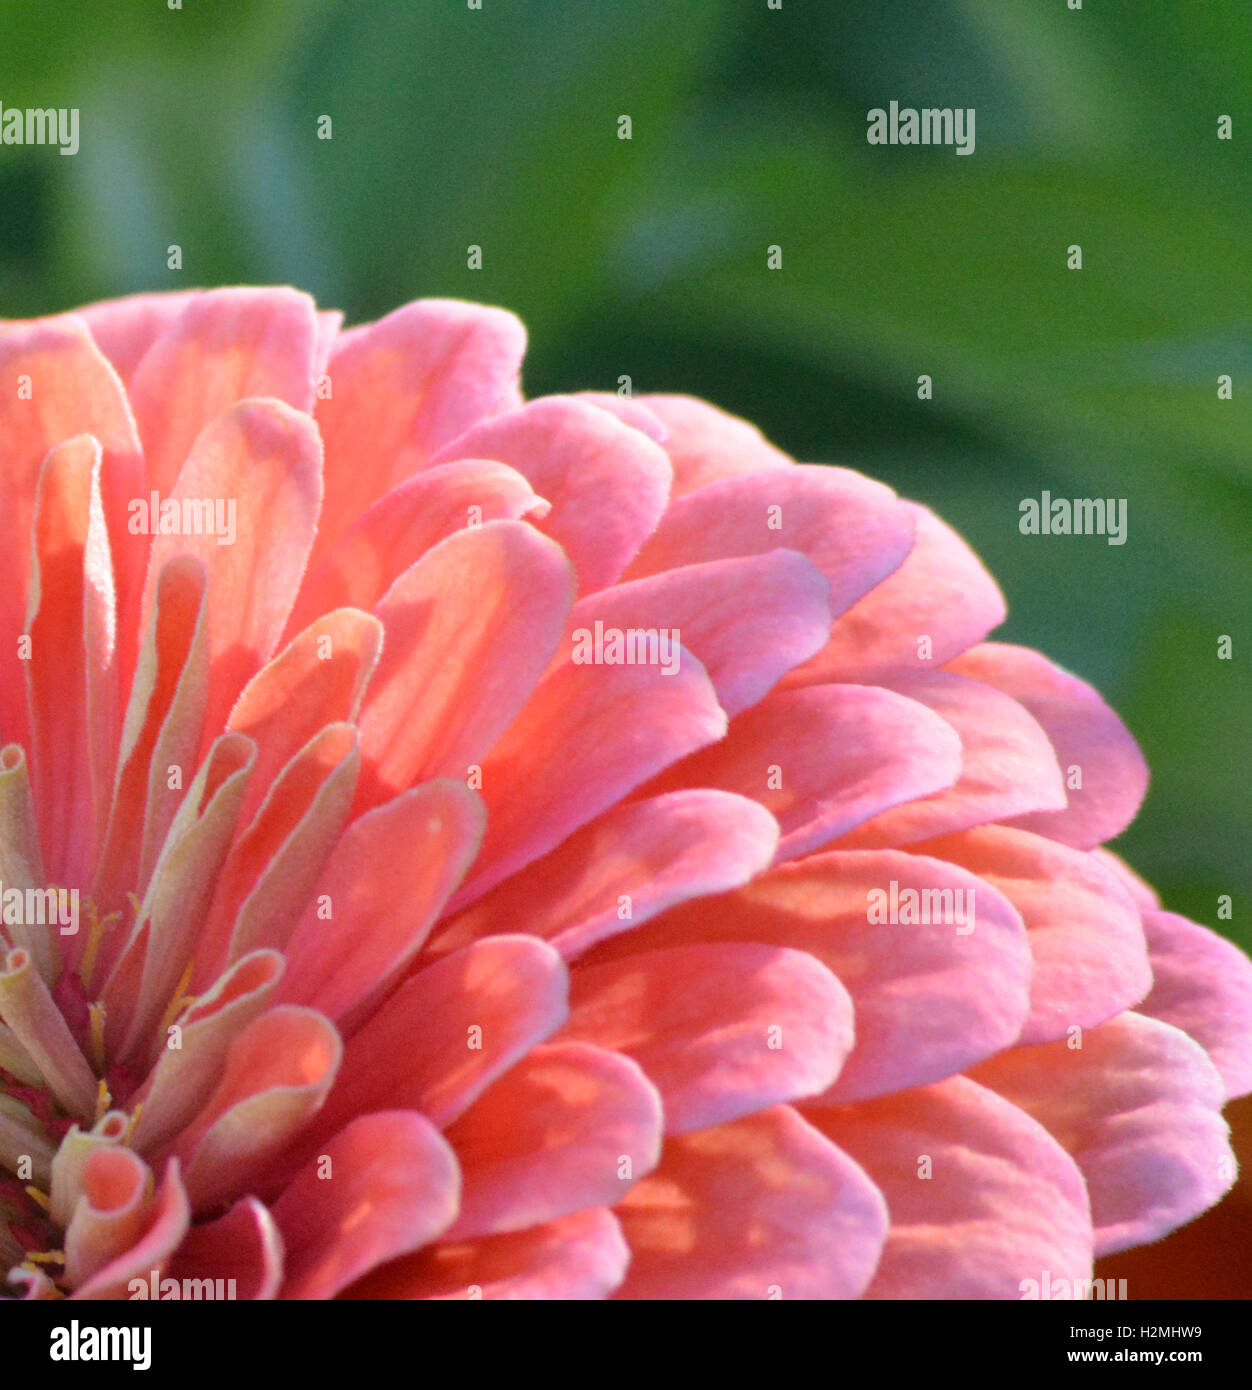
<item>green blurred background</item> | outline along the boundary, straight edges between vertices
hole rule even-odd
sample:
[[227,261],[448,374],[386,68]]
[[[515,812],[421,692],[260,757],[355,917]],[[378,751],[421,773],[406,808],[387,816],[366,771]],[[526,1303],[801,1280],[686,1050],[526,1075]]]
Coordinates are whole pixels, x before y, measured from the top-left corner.
[[[934,507],[965,534],[999,579],[1012,609],[1002,637],[1040,648],[1105,691],[1141,741],[1155,774],[1146,807],[1118,847],[1183,911],[1252,945],[1252,884],[1248,851],[1250,545],[1252,10],[1234,0],[968,0],[682,0],[416,0],[182,0],[0,0],[0,102],[81,108],[81,153],[0,146],[0,318],[38,314],[141,289],[239,282],[292,282],[360,321],[421,295],[499,302],[521,314],[531,334],[527,394],[592,387],[693,391],[753,420],[797,457],[856,465]],[[977,152],[868,146],[865,113],[894,99],[902,105],[975,107]],[[1047,489],[1055,496],[1127,498],[1129,542],[1020,535],[1018,501]],[[1234,921],[1217,921],[1218,894],[1234,896]],[[169,244],[183,247],[182,272],[165,268]],[[934,378],[934,400],[916,399],[921,373]],[[1234,661],[1216,659],[1220,635],[1233,637]],[[1066,269],[1070,244],[1082,245],[1084,269]],[[1233,400],[1217,399],[1221,373],[1234,378]],[[483,269],[467,269],[468,245],[482,246]],[[1221,114],[1233,118],[1233,141],[1216,138]],[[319,116],[333,118],[333,140],[317,139]],[[767,269],[768,246],[782,247],[782,270]],[[617,138],[621,114],[632,117],[633,139]]]

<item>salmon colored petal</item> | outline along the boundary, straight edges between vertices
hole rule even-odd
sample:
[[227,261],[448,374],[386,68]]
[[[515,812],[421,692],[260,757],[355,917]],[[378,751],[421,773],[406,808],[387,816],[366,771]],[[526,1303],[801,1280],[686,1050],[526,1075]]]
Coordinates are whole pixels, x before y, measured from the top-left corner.
[[672,472],[664,451],[644,434],[625,425],[604,410],[569,397],[543,398],[478,426],[443,450],[434,461],[440,463],[460,458],[494,458],[512,467],[527,478],[536,493],[552,505],[536,526],[560,544],[577,570],[579,593],[588,594],[616,581],[662,516],[668,496]]
[[604,409],[623,423],[641,432],[654,442],[663,444],[667,436],[667,429],[656,414],[637,399],[619,396],[611,392],[583,391],[575,393],[572,398]]
[[1081,1047],[1064,1041],[1008,1051],[975,1069],[972,1076],[1036,1118],[1072,1156],[1084,1175],[1090,1196],[1097,1256],[1156,1240],[1213,1205],[1232,1184],[1237,1169],[1221,1110],[1226,1095],[1222,1080],[1202,1047],[1175,1027],[1129,1012],[1081,1035]]
[[1221,936],[1174,913],[1144,910],[1141,918],[1149,950],[1153,980],[1151,991],[1139,1007],[1144,1014],[1180,1029],[1203,1046],[1224,1080],[1228,1100],[1252,1092],[1252,963],[1242,951]]
[[119,908],[129,887],[143,893],[182,798],[181,789],[170,785],[170,768],[192,769],[202,734],[208,686],[207,577],[204,567],[193,555],[169,560],[157,575],[153,601],[126,712],[104,844],[97,864],[92,893],[105,910]]
[[419,971],[406,981],[349,1040],[339,1080],[318,1127],[332,1129],[346,1116],[367,1112],[385,1100],[419,1111],[441,1128],[446,1128],[537,1044],[555,1032],[567,1018],[568,976],[559,956],[549,946],[525,935],[484,939]]
[[231,1044],[270,1005],[283,970],[283,957],[274,951],[259,951],[239,960],[179,1018],[176,1027],[172,1027],[154,1068],[131,1104],[137,1120],[129,1141],[141,1152],[157,1151],[207,1104],[221,1078]]
[[316,898],[305,910],[286,945],[288,967],[281,994],[284,999],[313,1005],[350,1031],[414,958],[451,893],[459,884],[481,843],[485,822],[481,799],[461,783],[440,779],[420,785],[358,818],[343,833],[318,877]]
[[653,1085],[634,1062],[613,1052],[573,1041],[536,1047],[478,1099],[446,1132],[463,1170],[460,1214],[446,1235],[452,1241],[504,1233],[548,1222],[582,1209],[611,1205],[656,1164],[661,1148],[661,1101]]
[[119,1300],[128,1297],[130,1281],[139,1277],[147,1286],[153,1270],[161,1274],[174,1255],[189,1229],[190,1210],[176,1158],[167,1164],[150,1211],[149,1226],[137,1242],[73,1291],[71,1297],[80,1300]]
[[383,636],[382,624],[374,616],[350,608],[325,613],[291,641],[288,646],[256,674],[241,693],[231,713],[226,727],[249,736],[258,746],[257,761],[241,816],[249,821],[276,777],[308,741],[329,724],[356,719],[364,691],[376,666]]
[[663,443],[674,470],[673,498],[679,498],[705,485],[742,474],[792,466],[792,460],[765,440],[760,431],[746,421],[695,398],[680,395],[650,394],[635,399],[662,423],[666,432]]
[[210,1100],[179,1136],[172,1150],[186,1167],[185,1185],[193,1208],[202,1212],[241,1192],[301,1130],[322,1105],[334,1081],[342,1056],[342,1044],[332,1024],[313,1010],[280,1005],[256,1017],[230,1044],[220,1081]]
[[891,677],[892,688],[931,709],[954,729],[961,742],[961,774],[954,786],[895,808],[859,828],[845,842],[849,848],[894,848],[1003,819],[1029,810],[1063,808],[1066,794],[1057,760],[1045,732],[1020,704],[986,684],[946,672],[897,674]]
[[941,1080],[1015,1042],[1027,1012],[1032,965],[1027,935],[1011,903],[981,880],[943,861],[900,852],[835,852],[782,865],[736,892],[683,906],[597,948],[586,960],[587,966],[696,942],[755,942],[807,952],[833,973],[852,997],[856,1043],[822,1103],[844,1103]]
[[860,1296],[874,1273],[887,1231],[887,1211],[882,1196],[861,1167],[789,1106],[778,1106],[722,1126],[668,1139],[661,1165],[624,1197],[615,1210],[633,1254],[617,1299],[852,1299]]
[[[425,467],[442,447],[511,401],[525,346],[525,332],[520,322],[507,311],[454,301],[433,299],[414,301],[375,323],[339,335],[328,366],[334,395],[317,402],[316,417],[326,447],[328,487],[326,517],[319,540],[319,557],[357,515],[409,476]],[[496,457],[468,449],[460,457]]]
[[208,611],[210,686],[205,728],[217,732],[243,686],[272,655],[285,626],[305,568],[321,504],[321,451],[315,428],[307,417],[276,401],[249,400],[231,408],[210,422],[196,439],[169,495],[175,502],[207,500],[215,510],[220,503],[228,525],[233,502],[235,536],[229,544],[221,534],[157,535],[153,542],[143,610],[145,621],[151,610],[156,578],[167,560],[189,553],[205,564],[212,598]]
[[96,342],[123,382],[128,384],[140,362],[152,344],[169,329],[201,291],[143,293],[90,305],[80,312]]
[[703,663],[727,716],[733,716],[760,701],[781,678],[823,646],[829,630],[828,583],[812,563],[794,551],[778,550],[762,555],[691,566],[608,588],[578,601],[569,617],[574,652],[594,650],[597,630],[602,640],[610,628],[667,631]]
[[841,982],[812,955],[784,947],[745,942],[682,946],[636,954],[607,964],[576,966],[571,977],[570,1020],[560,1036],[597,1045],[634,1058],[661,1093],[667,1135],[725,1123],[781,1102],[813,1096],[832,1085],[853,1043],[853,1004]]
[[279,1295],[285,1299],[328,1299],[377,1266],[432,1242],[449,1226],[457,1211],[458,1173],[456,1158],[443,1137],[422,1116],[401,1110],[362,1116],[343,1129],[285,1190],[272,1209],[286,1251],[286,1277]]
[[598,1207],[524,1230],[470,1241],[441,1243],[380,1269],[357,1283],[344,1295],[348,1298],[402,1300],[602,1300],[620,1283],[631,1256],[619,1226],[611,1211]]
[[1134,818],[1146,792],[1149,770],[1136,742],[1123,723],[1091,686],[1029,649],[986,642],[953,661],[951,669],[1004,691],[1026,708],[1049,736],[1065,778],[1069,804],[1064,810],[1047,810],[1017,818],[1013,823],[1080,849],[1091,849],[1119,835]]
[[221,865],[210,914],[199,934],[191,987],[200,989],[228,963],[257,948],[283,949],[315,891],[320,871],[348,820],[360,762],[354,726],[344,723],[327,726],[291,759],[269,791],[253,821],[236,840]]
[[31,716],[31,760],[35,804],[41,815],[41,841],[50,851],[45,865],[53,883],[85,884],[106,826],[120,726],[115,585],[100,491],[101,449],[91,436],[82,436],[53,448],[41,469],[38,486],[27,622],[31,648],[26,670]]
[[414,564],[391,588],[375,610],[385,632],[382,656],[366,697],[360,720],[365,769],[359,804],[375,804],[420,781],[442,776],[465,778],[470,766],[479,764],[527,700],[557,646],[573,596],[570,566],[558,547],[522,522],[501,521],[453,534]]
[[[125,549],[127,504],[142,488],[143,462],[131,412],[118,378],[78,317],[62,317],[21,323],[0,323],[0,493],[4,498],[5,545],[0,548],[0,647],[13,654],[25,623],[37,479],[46,456],[57,445],[84,434],[92,435],[103,451],[98,486],[113,560],[120,633],[129,634],[133,629],[135,592],[143,562]],[[25,674],[23,665],[8,659],[0,664],[0,725],[6,739],[25,744],[27,737]]]
[[673,503],[624,577],[633,579],[675,568],[785,548],[804,553],[830,580],[830,612],[837,617],[900,566],[913,544],[913,516],[888,487],[845,469],[803,465],[785,469],[771,469],[709,484]]
[[124,1147],[114,1144],[96,1148],[87,1159],[82,1171],[82,1192],[65,1231],[66,1277],[79,1286],[114,1260],[123,1256],[142,1237],[149,1223],[153,1187],[151,1170],[136,1154]]
[[752,799],[707,788],[672,793],[619,806],[562,842],[552,852],[514,874],[459,915],[438,933],[434,946],[440,953],[469,941],[509,930],[523,920],[529,933],[550,941],[568,959],[573,959],[606,937],[632,930],[673,905],[740,886],[770,865],[780,837],[775,819]]
[[547,852],[669,764],[723,736],[727,723],[706,674],[692,655],[683,652],[677,672],[670,678],[648,667],[564,665],[547,676],[482,766],[482,791],[488,810],[488,832],[471,878],[451,901],[452,912]]
[[906,502],[916,526],[913,547],[900,567],[857,602],[834,623],[826,647],[788,678],[787,685],[852,680],[890,685],[889,673],[897,669],[941,667],[975,644],[1004,619],[1007,610],[1000,589],[961,537],[924,507]]
[[679,786],[714,786],[756,799],[775,816],[782,830],[777,862],[809,854],[891,808],[938,792],[954,783],[961,771],[959,739],[947,723],[922,705],[892,691],[849,684],[777,692],[733,721],[727,738],[672,768],[648,789],[654,791]]
[[204,1289],[206,1280],[212,1281],[213,1297],[218,1297],[219,1287],[230,1298],[242,1300],[271,1300],[275,1298],[283,1279],[283,1245],[281,1236],[269,1210],[255,1198],[247,1197],[237,1202],[223,1215],[215,1220],[197,1224],[190,1229],[169,1271],[170,1276]]
[[192,298],[182,312],[152,344],[137,367],[127,388],[146,453],[147,485],[163,497],[170,495],[198,436],[220,414],[246,398],[272,397],[303,413],[313,409],[317,331],[316,309],[310,297],[291,289],[233,288],[207,291]]
[[[179,808],[126,942],[110,972],[102,994],[106,1007],[106,1040],[126,1058],[145,1044],[158,1047],[164,1042],[152,1032],[174,996],[177,985],[196,953],[197,937],[207,919],[221,862],[233,834],[255,753],[254,745],[242,735],[228,734],[216,741]],[[94,988],[90,975],[84,983]]]
[[1025,1044],[1063,1039],[1074,1024],[1089,1029],[1142,1001],[1151,987],[1152,977],[1139,914],[1120,880],[1095,858],[1026,831],[990,826],[916,847],[968,869],[1014,904],[1025,923],[1034,964],[1030,1014],[1019,1040]]
[[1154,889],[1117,855],[1104,847],[1090,851],[1092,858],[1116,875],[1130,894],[1140,911],[1161,909],[1161,902],[1159,896]]
[[1022,1299],[1045,1278],[1072,1280],[1092,1278],[1092,1226],[1082,1173],[1044,1128],[1003,1098],[961,1076],[930,1086],[839,1109],[804,1108],[805,1117],[858,1161],[885,1195],[892,1222],[878,1270],[864,1297],[871,1299]]
[[487,460],[469,459],[425,470],[399,484],[359,516],[328,549],[304,581],[288,631],[304,626],[331,609],[347,606],[372,610],[398,577],[439,542],[458,530],[496,520],[516,520],[544,510],[547,504],[533,493],[525,478],[506,465]]

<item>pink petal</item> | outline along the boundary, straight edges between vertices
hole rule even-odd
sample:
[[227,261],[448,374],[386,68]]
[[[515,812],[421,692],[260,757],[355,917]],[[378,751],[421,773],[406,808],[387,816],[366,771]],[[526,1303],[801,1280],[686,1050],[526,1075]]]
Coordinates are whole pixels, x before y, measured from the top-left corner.
[[1239,948],[1215,933],[1173,913],[1144,910],[1141,918],[1150,954],[1153,988],[1140,1007],[1140,1012],[1178,1028],[1204,1047],[1223,1078],[1229,1100],[1252,1091],[1252,962]]
[[1026,925],[1034,964],[1030,1014],[1019,1041],[1030,1044],[1064,1038],[1073,1024],[1088,1029],[1139,1003],[1151,988],[1151,973],[1138,912],[1120,881],[1093,857],[1024,831],[992,825],[918,847],[970,870],[1015,905]]
[[751,799],[709,789],[680,791],[618,806],[562,842],[552,852],[514,874],[455,918],[436,938],[435,948],[441,952],[475,939],[525,926],[527,932],[550,941],[567,959],[573,959],[605,937],[633,929],[673,905],[738,887],[769,866],[778,845],[778,826],[769,813]]
[[321,1107],[338,1071],[343,1048],[334,1026],[313,1010],[280,1005],[252,1020],[231,1043],[220,1081],[210,1100],[178,1137],[173,1151],[186,1166],[186,1189],[195,1210],[207,1210],[244,1191]]
[[455,1121],[487,1088],[560,1027],[567,1017],[568,977],[562,961],[548,945],[526,936],[506,936],[484,939],[412,974],[349,1040],[339,1080],[318,1127],[333,1126],[387,1100],[421,1112],[442,1129]]
[[1059,1042],[1008,1051],[977,1068],[972,1076],[1032,1115],[1048,1129],[1080,1166],[1090,1195],[1097,1256],[1157,1240],[1212,1206],[1233,1183],[1236,1167],[1221,1110],[1226,1095],[1222,1080],[1201,1046],[1172,1026],[1129,1012],[1081,1035],[1081,1047]]
[[1038,1123],[993,1092],[960,1076],[939,1084],[837,1109],[804,1108],[804,1116],[859,1162],[882,1191],[890,1209],[890,1230],[877,1272],[865,1295],[869,1299],[1020,1299],[1029,1295],[1026,1281],[1091,1279],[1092,1225],[1082,1175],[1067,1154]]
[[[787,685],[850,680],[891,685],[888,674],[896,669],[939,668],[976,643],[1003,620],[1007,610],[998,586],[963,540],[927,508],[903,502],[916,521],[914,545],[901,566],[857,602],[834,623],[827,646],[788,678]],[[929,657],[920,656],[922,638],[928,642]]]
[[[439,449],[481,420],[506,407],[515,388],[526,340],[522,324],[505,310],[435,298],[410,303],[373,324],[339,335],[328,364],[334,396],[317,402],[316,413],[328,460],[326,520],[319,538],[318,557],[372,502],[427,465]],[[459,457],[499,457],[466,449]]]
[[456,1157],[440,1134],[422,1116],[406,1111],[386,1111],[360,1117],[343,1129],[285,1190],[272,1209],[286,1250],[286,1278],[279,1295],[284,1299],[328,1299],[376,1266],[424,1246],[439,1236],[456,1215],[458,1176]]
[[272,655],[285,625],[307,561],[321,502],[321,450],[312,421],[278,401],[244,401],[210,422],[196,440],[170,494],[175,499],[207,499],[236,503],[236,533],[233,544],[218,544],[222,537],[211,535],[156,535],[153,540],[143,607],[144,625],[151,611],[156,579],[165,563],[177,555],[193,555],[202,561],[209,576],[208,638],[211,676],[205,728],[213,735],[221,728],[241,688]]
[[660,420],[667,433],[663,443],[673,465],[674,475],[673,498],[681,497],[707,484],[746,473],[792,466],[792,459],[767,442],[756,427],[703,401],[688,396],[657,394],[639,397],[636,401]]
[[439,1244],[383,1268],[354,1285],[346,1297],[395,1300],[433,1299],[508,1300],[602,1300],[620,1283],[631,1256],[616,1219],[609,1210],[597,1207],[517,1232],[470,1241]]
[[33,568],[26,628],[32,640],[26,671],[32,721],[30,753],[35,804],[40,816],[46,868],[51,882],[85,884],[107,823],[120,722],[120,696],[116,655],[117,623],[113,572],[100,492],[101,450],[94,438],[82,436],[53,448],[41,469],[34,526]]
[[891,677],[892,688],[929,707],[958,733],[962,750],[960,779],[938,794],[901,805],[861,827],[845,842],[849,848],[892,848],[990,823],[1029,810],[1062,808],[1065,804],[1065,789],[1048,736],[1024,708],[989,685],[947,672],[915,673],[898,672]]
[[504,1233],[551,1221],[580,1210],[614,1204],[636,1180],[655,1166],[661,1147],[661,1101],[655,1089],[634,1062],[612,1052],[574,1041],[537,1047],[489,1089],[447,1130],[461,1164],[463,1179],[460,1215],[446,1234],[451,1241]]
[[390,589],[375,611],[385,630],[383,653],[359,718],[365,769],[359,805],[385,800],[416,782],[442,776],[466,778],[469,767],[480,763],[526,702],[556,648],[572,601],[572,575],[560,548],[521,522],[502,521],[452,534],[410,568]]
[[872,1277],[887,1231],[887,1210],[881,1194],[859,1166],[789,1106],[779,1106],[718,1127],[668,1139],[661,1165],[621,1200],[615,1210],[633,1254],[627,1276],[615,1297],[626,1299],[850,1299],[859,1297]]
[[812,563],[794,551],[776,550],[767,554],[686,567],[603,590],[578,601],[570,615],[569,630],[574,635],[583,630],[592,641],[598,622],[606,629],[668,630],[703,663],[727,716],[733,716],[760,701],[788,670],[804,661],[822,646],[829,632],[828,583]]
[[511,520],[542,510],[545,505],[520,474],[500,463],[474,459],[433,467],[402,482],[357,517],[330,547],[303,583],[288,631],[307,625],[331,609],[348,606],[371,611],[399,576],[445,537],[466,527],[500,519]]
[[211,910],[197,941],[192,987],[198,991],[227,964],[258,948],[284,949],[317,885],[320,871],[347,822],[359,767],[355,727],[346,723],[328,725],[291,759],[271,788],[257,814],[220,863]]
[[[285,288],[227,288],[197,294],[173,322],[153,343],[136,369],[128,388],[146,455],[148,488],[170,495],[196,439],[217,416],[245,398],[274,397],[301,412],[312,410],[317,329],[314,303],[307,295]],[[204,492],[202,496],[233,496],[232,492]]]
[[363,693],[376,666],[383,636],[382,624],[374,616],[350,608],[326,613],[301,632],[251,679],[232,708],[226,727],[251,737],[259,750],[240,818],[249,821],[282,769],[317,733],[331,723],[352,721],[357,717]]
[[786,548],[804,553],[830,580],[830,612],[837,617],[901,565],[913,543],[913,516],[888,488],[846,469],[804,465],[733,477],[706,486],[672,504],[625,576],[633,579],[679,567]]
[[488,808],[488,834],[470,879],[449,904],[453,912],[547,852],[669,764],[724,735],[727,723],[705,672],[689,653],[682,654],[678,671],[670,678],[648,667],[564,665],[548,675],[482,766],[482,792]]
[[194,766],[201,741],[208,680],[206,598],[207,576],[203,565],[191,555],[170,560],[156,577],[153,600],[126,711],[104,845],[97,861],[93,895],[103,909],[119,908],[126,891],[144,891],[183,794],[168,785],[168,768]]
[[131,1279],[140,1278],[147,1283],[154,1268],[160,1274],[174,1256],[188,1230],[190,1222],[190,1208],[180,1177],[177,1159],[171,1159],[167,1164],[150,1213],[150,1222],[145,1233],[129,1250],[112,1261],[75,1290],[72,1297],[79,1300],[120,1300],[128,1296]]
[[280,995],[283,999],[313,1005],[349,1030],[359,1021],[414,957],[451,892],[456,888],[480,846],[485,820],[480,798],[461,783],[442,778],[419,786],[358,818],[343,833],[318,877],[316,898],[305,910],[284,949],[289,964]]
[[[15,653],[18,635],[24,633],[37,477],[48,451],[65,441],[87,433],[97,440],[103,453],[99,486],[115,574],[120,632],[130,634],[136,616],[132,611],[137,576],[132,549],[125,550],[127,501],[142,489],[143,465],[134,423],[120,382],[80,319],[70,316],[26,323],[0,323],[0,494],[5,498],[5,545],[0,548],[0,646]],[[27,744],[25,664],[8,659],[0,664],[0,724],[7,740]]]
[[143,357],[155,341],[166,332],[201,291],[143,293],[91,305],[80,312],[96,342],[123,382],[129,382]]
[[841,982],[812,955],[785,947],[746,942],[675,947],[637,954],[605,964],[575,967],[571,982],[571,1016],[561,1036],[605,1047],[634,1058],[661,1093],[667,1135],[722,1124],[781,1102],[815,1095],[831,1085],[853,1046],[853,1004]]
[[[599,947],[576,969],[575,978],[589,965],[697,942],[755,942],[807,952],[821,962],[851,994],[855,1021],[855,1045],[822,1103],[835,1104],[865,1099],[949,1077],[1016,1041],[1027,1011],[1032,964],[1027,935],[1011,903],[980,879],[940,860],[892,851],[843,853],[835,851],[784,864],[739,890],[710,901],[694,901]],[[882,919],[885,899],[889,916],[893,881],[898,922]],[[909,892],[917,893],[918,913],[911,918],[904,906]],[[956,911],[958,904],[973,930],[964,933]],[[923,903],[931,922],[919,920]]]
[[535,525],[562,545],[576,569],[580,593],[587,594],[616,581],[661,517],[668,497],[671,471],[663,450],[643,434],[623,424],[604,410],[569,397],[540,399],[478,426],[441,451],[434,461],[441,463],[461,458],[493,458],[512,467],[527,478],[535,492],[551,504],[551,510]]
[[918,703],[886,689],[833,685],[778,692],[734,720],[725,739],[666,772],[649,790],[656,791],[681,786],[714,786],[755,799],[774,815],[782,830],[777,862],[808,854],[883,812],[951,786],[961,769],[959,740],[947,723]]
[[1066,780],[1068,804],[1064,810],[1044,811],[1016,818],[1015,824],[1080,849],[1091,849],[1121,833],[1135,817],[1148,785],[1148,767],[1133,737],[1092,686],[1057,667],[1040,654],[1020,647],[986,642],[961,656],[950,669],[981,680],[1013,697],[1038,721],[1049,737]]
[[237,1202],[221,1217],[192,1227],[179,1248],[169,1274],[180,1280],[221,1280],[230,1297],[244,1300],[269,1300],[275,1297],[282,1281],[283,1271],[282,1238],[268,1209],[255,1198],[247,1197]]
[[638,400],[608,392],[584,391],[573,394],[573,398],[605,410],[630,427],[638,430],[655,442],[663,444],[667,437],[667,429],[656,414]]

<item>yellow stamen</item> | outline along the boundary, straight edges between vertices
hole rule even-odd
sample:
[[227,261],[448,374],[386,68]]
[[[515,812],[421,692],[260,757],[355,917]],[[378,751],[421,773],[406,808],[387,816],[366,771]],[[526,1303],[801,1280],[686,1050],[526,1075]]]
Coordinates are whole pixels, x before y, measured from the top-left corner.
[[145,1102],[141,1101],[136,1105],[131,1117],[125,1133],[122,1137],[121,1142],[122,1146],[128,1146],[132,1136],[137,1128],[143,1112]]
[[44,1252],[27,1252],[26,1260],[36,1266],[47,1264],[55,1264],[64,1265],[66,1257],[63,1251],[57,1250],[51,1250]]
[[105,1069],[105,1025],[106,1011],[102,1002],[98,1001],[89,1005],[89,1012],[91,1035],[91,1049],[93,1065],[98,1074]]
[[98,1086],[95,1117],[95,1123],[99,1122],[112,1106],[112,1098],[107,1084],[104,1079],[100,1079]]
[[187,965],[173,995],[172,999],[163,1016],[157,1031],[158,1036],[165,1034],[167,1030],[184,1010],[196,1002],[195,997],[188,996],[186,992],[190,982],[194,964],[193,959]]
[[27,1195],[46,1211],[50,1210],[50,1198],[43,1191],[32,1185],[27,1185],[24,1189]]
[[90,991],[98,955],[105,931],[113,922],[121,918],[121,912],[114,911],[101,919],[93,901],[89,899],[86,904],[89,920],[88,938],[82,961],[79,968],[79,976],[84,988]]

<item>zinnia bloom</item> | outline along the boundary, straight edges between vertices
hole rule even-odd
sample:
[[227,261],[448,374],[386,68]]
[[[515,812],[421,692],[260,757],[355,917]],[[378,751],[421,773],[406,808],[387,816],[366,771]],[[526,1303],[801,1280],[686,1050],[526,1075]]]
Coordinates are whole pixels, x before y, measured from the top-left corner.
[[[1154,1240],[1213,1204],[1235,1179],[1222,1105],[1252,1087],[1252,967],[1233,945],[1168,911],[1103,845],[1134,817],[1148,776],[1135,742],[1093,689],[1032,651],[984,640],[1005,614],[1000,592],[964,543],[928,510],[845,468],[796,465],[745,423],[686,397],[521,397],[522,326],[503,310],[427,300],[354,330],[287,288],[138,297],[0,329],[0,839],[4,948],[0,963],[0,1249],[11,1291],[28,1297],[125,1298],[135,1279],[233,1279],[238,1298],[1020,1298],[1033,1280],[1090,1280],[1094,1256]],[[80,929],[32,918],[33,905],[74,903]]]

